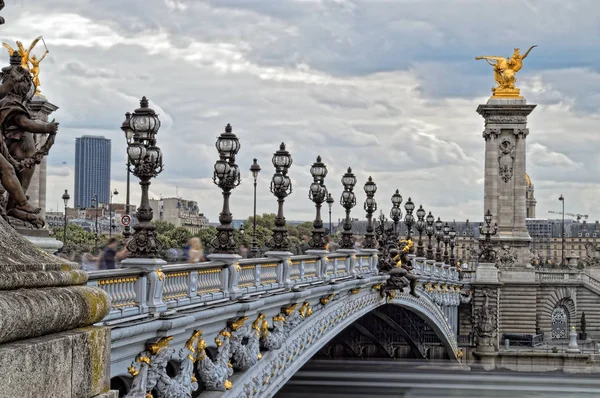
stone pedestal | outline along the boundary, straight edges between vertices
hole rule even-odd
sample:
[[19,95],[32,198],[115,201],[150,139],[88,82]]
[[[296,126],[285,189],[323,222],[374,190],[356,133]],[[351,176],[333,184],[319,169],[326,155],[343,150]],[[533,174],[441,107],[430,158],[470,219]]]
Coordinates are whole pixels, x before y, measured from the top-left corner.
[[346,270],[347,268],[349,274],[351,275],[355,275],[357,274],[356,267],[356,255],[357,251],[354,249],[338,249],[337,251],[338,253],[342,253],[348,255],[348,257],[346,261]]
[[359,253],[364,254],[368,254],[370,257],[370,268],[371,272],[376,273],[378,273],[377,264],[377,255],[380,251],[377,249],[361,249],[360,248]]
[[281,267],[280,271],[282,283],[284,288],[288,289],[292,287],[291,272],[291,264],[290,257],[294,254],[288,251],[267,251],[265,254],[266,257],[276,258],[276,259],[280,260]]
[[490,263],[480,263],[476,269],[474,283],[485,284],[497,284],[499,281],[499,277],[498,270],[495,265]]
[[565,351],[568,353],[580,353],[581,351],[578,346],[577,339],[577,333],[574,326],[571,326],[569,336],[569,342],[568,349]]
[[[30,198],[31,204],[41,208],[41,212],[42,218],[45,218],[46,206],[46,199],[47,191],[46,187],[47,175],[47,158],[45,157],[39,165],[37,165],[29,188],[26,193]],[[33,119],[38,121],[47,122],[51,114],[59,108],[57,106],[51,103],[44,97],[37,95],[35,95],[29,105],[30,110],[32,114]],[[36,135],[36,147],[38,148],[45,143],[47,136]]]
[[69,264],[37,248],[0,218],[0,328],[0,367],[4,370],[0,379],[0,397],[35,397],[42,396],[67,398],[114,397],[109,391],[110,330],[99,327],[88,327],[104,319],[110,308],[110,299],[103,290],[85,285],[88,277],[86,272],[71,268]]
[[162,288],[164,281],[164,275],[160,268],[167,264],[167,262],[158,258],[127,258],[121,262],[123,268],[137,268],[142,269],[148,272],[148,285],[146,288],[146,293],[148,309],[151,312],[155,312],[159,313],[167,310],[167,306],[162,299]]
[[53,254],[60,250],[63,246],[63,242],[60,241],[51,236],[50,235],[48,230],[44,228],[42,229],[27,229],[16,227],[16,231],[22,235],[35,246],[40,249],[50,254]]
[[525,266],[530,263],[531,257],[530,247],[531,239],[526,227],[526,139],[529,133],[527,126],[527,117],[537,105],[527,105],[525,99],[514,99],[490,98],[487,103],[478,107],[477,111],[485,120],[485,129],[482,136],[485,140],[484,213],[489,209],[493,216],[493,220],[498,226],[498,234],[493,237],[494,245],[499,248],[506,246],[513,250],[516,258],[512,261],[507,257],[508,264],[504,263],[498,267]]
[[317,272],[318,272],[318,277],[321,278],[326,278],[327,276],[327,256],[330,252],[326,250],[322,250],[310,249],[306,251],[307,256],[308,255],[312,255],[320,257],[319,258],[319,262],[320,266]]

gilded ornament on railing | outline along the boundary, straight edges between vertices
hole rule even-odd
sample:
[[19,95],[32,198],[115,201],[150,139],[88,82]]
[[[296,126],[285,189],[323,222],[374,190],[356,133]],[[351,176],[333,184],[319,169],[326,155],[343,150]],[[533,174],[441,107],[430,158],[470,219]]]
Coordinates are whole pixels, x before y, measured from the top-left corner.
[[236,321],[231,322],[229,326],[232,331],[235,331],[242,327],[248,318],[248,316],[238,318]]
[[222,391],[232,389],[232,383],[227,379],[233,375],[233,369],[229,362],[230,354],[230,345],[231,333],[228,331],[223,331],[214,339],[217,346],[217,354],[214,361],[209,358],[206,354],[206,343],[202,338],[198,344],[198,353],[196,370],[207,391]]
[[360,292],[361,288],[360,287],[358,288],[353,289],[349,292],[351,292],[351,294],[356,294]]
[[310,303],[307,301],[303,303],[303,304],[298,311],[302,318],[306,318],[312,315],[313,313],[312,309],[310,307]]
[[520,95],[520,90],[515,86],[516,80],[516,73],[521,70],[523,64],[523,60],[527,57],[530,52],[536,45],[530,47],[524,55],[520,55],[520,48],[515,48],[513,54],[510,58],[506,58],[497,56],[479,56],[474,59],[478,60],[485,59],[490,65],[494,67],[494,78],[498,86],[493,88],[492,89],[493,97],[507,98],[522,98]]
[[290,316],[295,310],[298,304],[296,303],[297,304],[288,305],[290,306],[286,307],[282,310],[285,314],[286,316]]
[[331,294],[330,295],[323,297],[320,298],[320,303],[324,306],[328,304],[329,302],[334,296],[335,295]]
[[165,275],[161,269],[162,268],[158,268],[156,271],[157,276],[160,281],[164,281],[165,277]]

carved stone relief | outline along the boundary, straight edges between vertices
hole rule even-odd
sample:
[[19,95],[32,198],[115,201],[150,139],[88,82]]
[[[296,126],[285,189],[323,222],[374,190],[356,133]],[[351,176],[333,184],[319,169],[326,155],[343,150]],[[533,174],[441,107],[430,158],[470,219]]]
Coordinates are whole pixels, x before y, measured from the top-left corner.
[[506,183],[512,178],[513,174],[513,169],[515,153],[515,147],[511,140],[507,138],[503,138],[499,145],[499,155],[498,159],[499,165],[499,175],[502,180]]

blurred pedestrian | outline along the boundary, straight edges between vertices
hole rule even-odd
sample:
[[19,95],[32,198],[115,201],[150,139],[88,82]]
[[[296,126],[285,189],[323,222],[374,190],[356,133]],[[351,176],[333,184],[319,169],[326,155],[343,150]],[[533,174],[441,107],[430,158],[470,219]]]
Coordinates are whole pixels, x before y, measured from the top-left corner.
[[204,250],[201,242],[198,237],[193,237],[189,241],[190,248],[188,252],[188,263],[197,263],[206,261],[204,254]]

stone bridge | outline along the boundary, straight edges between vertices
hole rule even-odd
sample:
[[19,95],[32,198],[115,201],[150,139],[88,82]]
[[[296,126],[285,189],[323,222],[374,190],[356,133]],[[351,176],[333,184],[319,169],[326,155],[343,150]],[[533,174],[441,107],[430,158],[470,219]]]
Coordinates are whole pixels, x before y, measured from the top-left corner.
[[[212,257],[210,262],[195,264],[181,264],[90,272],[88,284],[105,290],[111,297],[112,309],[100,324],[111,327],[111,387],[134,397],[141,396],[160,372],[178,377],[187,371],[190,376],[178,381],[204,396],[266,397],[274,395],[297,370],[329,342],[364,315],[371,314],[401,333],[408,345],[415,348],[420,357],[427,358],[427,347],[433,341],[417,336],[422,327],[410,326],[411,322],[405,322],[408,314],[426,324],[448,357],[456,362],[462,356],[457,345],[458,323],[458,305],[470,299],[469,287],[461,280],[455,267],[408,255],[419,278],[418,297],[396,289],[384,295],[381,286],[390,277],[377,271],[377,250],[364,252],[244,259],[234,262]],[[402,309],[399,315],[376,313],[377,309],[384,306]],[[154,397],[166,396],[157,385],[154,389]],[[373,337],[378,332],[365,330],[364,335]]]

